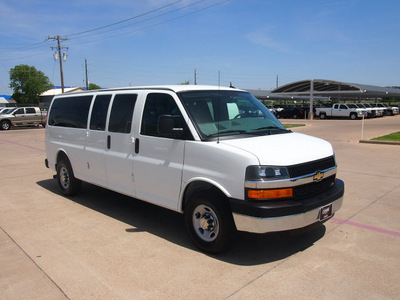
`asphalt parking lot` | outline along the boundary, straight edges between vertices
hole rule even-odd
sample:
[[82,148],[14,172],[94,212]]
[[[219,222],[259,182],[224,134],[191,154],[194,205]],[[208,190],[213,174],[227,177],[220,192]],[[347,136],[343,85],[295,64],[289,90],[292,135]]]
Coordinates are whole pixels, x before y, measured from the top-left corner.
[[[278,233],[261,235],[245,233],[238,233],[229,252],[219,255],[209,255],[196,250],[185,233],[184,221],[181,215],[85,183],[79,196],[69,199],[60,194],[51,170],[45,168],[44,128],[28,128],[0,132],[0,299],[244,299],[311,299],[400,299],[400,146],[392,145],[360,144],[362,120],[316,120],[312,121],[281,120],[284,124],[303,123],[307,125],[292,130],[323,138],[331,142],[335,150],[338,164],[338,177],[346,183],[346,191],[342,209],[328,222],[307,231]],[[400,116],[365,120],[364,140],[400,130]]]

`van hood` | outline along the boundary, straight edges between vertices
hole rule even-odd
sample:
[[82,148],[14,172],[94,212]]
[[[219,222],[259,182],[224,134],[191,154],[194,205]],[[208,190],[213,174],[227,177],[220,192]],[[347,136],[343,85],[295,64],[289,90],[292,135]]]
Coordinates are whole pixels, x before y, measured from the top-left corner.
[[258,158],[260,165],[267,165],[286,166],[293,165],[316,160],[328,157],[334,154],[333,149],[330,143],[322,139],[298,133],[286,133],[257,137],[253,137],[240,139],[226,140],[220,142],[253,154]]

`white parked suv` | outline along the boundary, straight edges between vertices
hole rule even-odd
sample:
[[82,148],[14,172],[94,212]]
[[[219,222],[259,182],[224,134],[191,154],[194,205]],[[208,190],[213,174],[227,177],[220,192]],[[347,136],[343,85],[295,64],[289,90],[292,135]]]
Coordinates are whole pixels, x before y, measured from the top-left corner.
[[55,170],[58,184],[63,194],[71,196],[79,191],[81,181],[89,182],[184,214],[187,230],[194,244],[205,251],[216,253],[226,249],[236,230],[260,233],[297,229],[328,220],[342,205],[345,184],[336,177],[337,166],[331,144],[321,139],[286,130],[263,104],[246,91],[236,89],[207,86],[181,86],[142,87],[102,90],[55,96],[49,109],[46,131],[46,166]]

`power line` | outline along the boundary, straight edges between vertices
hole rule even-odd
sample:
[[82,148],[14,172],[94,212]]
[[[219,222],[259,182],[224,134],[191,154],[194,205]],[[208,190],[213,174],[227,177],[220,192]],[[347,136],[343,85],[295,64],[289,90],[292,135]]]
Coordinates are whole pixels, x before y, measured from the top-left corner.
[[[26,45],[18,48],[10,48],[6,49],[4,48],[0,49],[0,51],[5,52],[12,52],[22,50],[29,50],[37,48],[40,48],[42,44],[46,43],[47,40],[43,41],[31,44],[25,44]],[[24,44],[20,44],[23,45],[25,45]]]
[[[175,12],[179,11],[198,4],[202,2],[209,1],[207,0],[202,0],[189,4],[180,8],[175,9],[146,19],[130,24],[129,24],[115,28],[109,29],[109,30],[91,34],[79,37],[78,38],[84,38],[96,35],[104,34],[104,33],[122,29],[131,26],[146,22],[151,20],[156,19]],[[101,29],[112,26],[112,25],[121,23],[127,21],[126,20],[102,27],[98,28]],[[150,12],[143,14],[129,19],[130,20],[149,14]],[[157,10],[150,11],[154,12],[161,9],[157,9]],[[86,32],[95,31],[93,30],[88,30],[90,31],[86,31]],[[76,39],[76,38],[71,38],[73,39],[71,40]],[[165,8],[166,6],[162,7]],[[169,6],[173,4],[168,5]],[[181,1],[176,1],[179,2]]]
[[174,2],[173,2],[158,8],[144,13],[138,15],[127,19],[123,20],[107,25],[92,29],[80,32],[67,35],[69,37],[82,34],[91,32],[103,29],[116,25],[144,16],[150,14],[168,7],[183,1],[184,0],[179,0]]
[[[75,44],[68,44],[71,45],[77,45],[95,42],[98,41],[114,38],[140,31],[154,27],[174,21],[175,21],[184,17],[198,13],[211,8],[222,4],[231,1],[229,0],[225,0],[219,2],[197,10],[177,17],[169,19],[168,20],[157,23],[143,27],[139,28],[135,30],[128,31],[120,34],[114,35],[107,37],[104,38],[87,41],[74,43]],[[208,1],[206,0],[202,0],[201,2]]]

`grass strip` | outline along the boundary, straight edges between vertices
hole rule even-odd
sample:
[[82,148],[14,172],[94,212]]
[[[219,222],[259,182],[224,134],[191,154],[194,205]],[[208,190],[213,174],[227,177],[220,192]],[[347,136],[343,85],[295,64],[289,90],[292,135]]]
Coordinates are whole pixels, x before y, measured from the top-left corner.
[[375,138],[371,139],[373,140],[388,141],[400,141],[400,132],[397,132],[387,135]]
[[287,124],[285,125],[284,123],[283,125],[286,129],[290,128],[299,127],[305,126],[305,124]]

